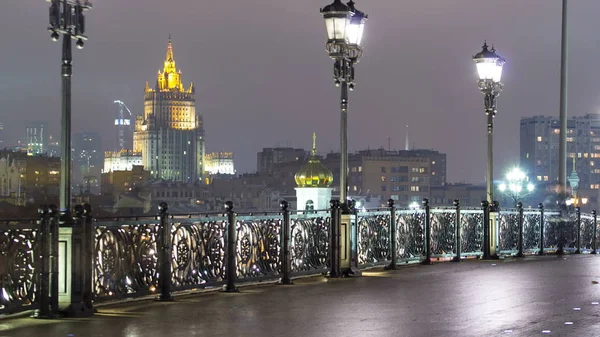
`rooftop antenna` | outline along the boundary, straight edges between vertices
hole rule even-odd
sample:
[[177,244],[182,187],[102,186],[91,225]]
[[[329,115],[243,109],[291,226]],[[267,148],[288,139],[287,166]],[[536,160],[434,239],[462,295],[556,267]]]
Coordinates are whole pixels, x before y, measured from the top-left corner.
[[405,135],[405,150],[408,151],[410,146],[409,140],[408,125],[409,124],[406,124]]

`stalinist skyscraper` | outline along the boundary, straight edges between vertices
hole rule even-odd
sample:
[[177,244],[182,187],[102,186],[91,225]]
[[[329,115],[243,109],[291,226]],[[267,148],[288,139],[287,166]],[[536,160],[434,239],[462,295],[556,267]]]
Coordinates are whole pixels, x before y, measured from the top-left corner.
[[195,101],[195,90],[192,82],[189,89],[184,88],[181,79],[181,71],[176,69],[171,39],[169,39],[163,70],[159,70],[155,87],[151,88],[147,81],[145,89],[144,115],[136,118],[134,137],[134,152],[141,152],[144,168],[157,178],[180,182],[194,182],[202,180],[204,155],[205,150],[203,121],[201,115],[196,112]]

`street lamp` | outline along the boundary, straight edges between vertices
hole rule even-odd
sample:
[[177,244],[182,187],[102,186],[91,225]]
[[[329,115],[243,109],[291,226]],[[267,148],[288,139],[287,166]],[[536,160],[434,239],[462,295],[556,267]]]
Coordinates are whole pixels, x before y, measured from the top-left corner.
[[485,112],[487,119],[487,170],[486,187],[487,201],[492,204],[493,201],[493,120],[497,112],[496,107],[496,99],[502,90],[502,85],[501,81],[502,71],[505,60],[496,53],[494,47],[490,51],[485,41],[481,52],[472,57],[475,62],[479,78],[478,85],[480,90],[484,96]]
[[76,45],[78,49],[82,49],[87,38],[85,34],[85,21],[84,12],[92,8],[92,6],[88,1],[72,0],[46,0],[50,2],[49,15],[49,24],[48,31],[51,32],[51,39],[58,42],[60,35],[63,35],[62,58],[61,76],[62,80],[61,144],[60,211],[63,213],[65,222],[70,218],[71,198],[71,192],[70,188],[71,178],[71,88],[72,64],[71,39],[77,40]]
[[347,177],[348,173],[347,126],[348,90],[353,91],[355,86],[354,79],[354,66],[362,55],[362,41],[365,23],[368,17],[366,14],[356,9],[355,4],[352,0],[345,5],[339,0],[334,0],[334,2],[321,9],[321,13],[325,21],[328,40],[327,39],[326,49],[329,55],[334,61],[334,82],[337,87],[341,87],[341,99],[340,152],[340,201],[343,205],[344,213],[348,212],[347,201]]
[[515,205],[523,198],[530,194],[535,190],[535,186],[530,182],[526,174],[519,168],[515,167],[508,172],[506,176],[506,181],[501,183],[498,187],[501,192],[508,196],[512,198]]

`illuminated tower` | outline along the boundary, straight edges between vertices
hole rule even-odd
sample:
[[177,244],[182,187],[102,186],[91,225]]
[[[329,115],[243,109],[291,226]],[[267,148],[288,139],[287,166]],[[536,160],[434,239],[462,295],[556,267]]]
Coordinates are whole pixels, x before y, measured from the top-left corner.
[[142,154],[143,167],[155,177],[171,181],[188,182],[194,182],[202,179],[204,156],[205,151],[203,122],[201,115],[196,113],[195,100],[195,92],[193,82],[188,89],[184,88],[181,79],[181,72],[176,69],[171,40],[170,36],[168,44],[163,70],[159,70],[155,87],[151,89],[147,82],[145,89],[144,115],[136,118],[134,137],[134,151]]
[[317,155],[316,144],[316,134],[313,133],[313,141],[312,154],[308,161],[300,169],[295,175],[297,204],[297,209],[300,213],[302,211],[323,210],[328,209],[331,198],[332,190],[330,187],[333,181],[333,175],[331,171],[323,165]]

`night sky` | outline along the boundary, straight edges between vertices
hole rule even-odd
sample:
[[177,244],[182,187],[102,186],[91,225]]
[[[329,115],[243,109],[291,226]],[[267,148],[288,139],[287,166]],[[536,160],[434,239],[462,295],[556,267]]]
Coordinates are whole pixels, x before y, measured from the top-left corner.
[[[256,152],[263,147],[282,146],[310,148],[312,131],[317,132],[319,151],[323,153],[339,149],[339,89],[333,86],[332,63],[325,51],[325,29],[318,9],[328,3],[322,0],[286,1],[260,0],[245,1],[149,0],[139,1],[97,0],[87,16],[87,33],[90,39],[83,51],[74,50],[73,132],[94,131],[104,133],[103,142],[109,149],[114,143],[114,131],[111,125],[117,111],[114,100],[123,100],[134,113],[142,113],[144,82],[155,83],[157,70],[162,67],[168,36],[172,34],[176,61],[187,87],[192,80],[196,86],[197,111],[204,115],[207,151],[234,151],[238,172],[255,170]],[[409,124],[411,142],[418,148],[432,148],[448,153],[448,181],[484,182],[485,176],[485,121],[482,96],[477,89],[475,67],[470,57],[479,51],[484,38],[495,45],[499,53],[507,59],[504,78],[505,90],[499,98],[495,150],[497,175],[518,161],[519,121],[522,116],[559,115],[560,21],[561,0],[512,0],[492,1],[470,0],[357,0],[357,8],[370,14],[365,37],[365,54],[357,68],[357,89],[350,97],[349,124],[349,150],[387,146],[389,136],[393,148],[403,148],[405,124]],[[41,0],[3,0],[0,12],[0,120],[5,128],[4,141],[24,138],[24,123],[31,120],[50,120],[51,133],[58,138],[60,114],[60,44],[51,42],[47,30],[48,4]],[[598,112],[600,105],[600,68],[596,65],[600,56],[600,25],[597,21],[600,5],[598,0],[570,0],[570,70],[569,115],[581,115]]]

